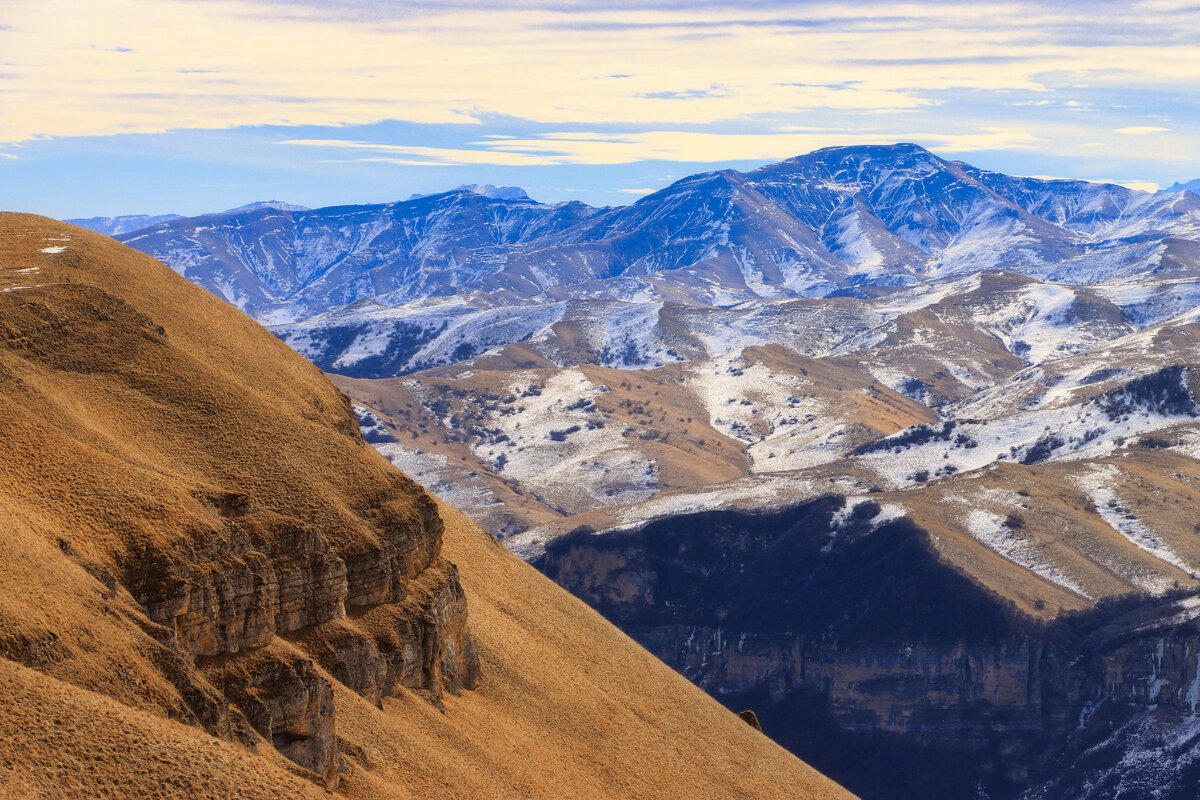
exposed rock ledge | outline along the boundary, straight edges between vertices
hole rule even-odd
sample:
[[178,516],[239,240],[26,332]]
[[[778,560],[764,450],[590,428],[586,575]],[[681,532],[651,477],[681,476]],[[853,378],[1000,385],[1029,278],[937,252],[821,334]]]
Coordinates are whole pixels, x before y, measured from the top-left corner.
[[455,566],[440,558],[442,523],[432,499],[413,484],[410,492],[377,508],[381,534],[378,544],[352,553],[336,548],[322,532],[267,513],[256,513],[244,496],[220,509],[235,509],[222,537],[207,537],[167,554],[148,548],[126,563],[124,582],[155,624],[157,638],[179,654],[172,668],[165,670],[195,715],[189,721],[211,732],[255,747],[264,741],[335,788],[339,778],[334,695],[326,673],[377,705],[405,689],[418,691],[440,707],[442,694],[474,688],[479,674],[478,656],[467,626],[467,606]]

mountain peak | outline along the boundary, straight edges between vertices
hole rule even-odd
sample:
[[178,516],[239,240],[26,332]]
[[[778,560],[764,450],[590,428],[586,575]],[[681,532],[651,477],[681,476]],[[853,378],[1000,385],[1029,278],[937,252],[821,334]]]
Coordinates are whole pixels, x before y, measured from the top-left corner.
[[410,201],[441,194],[465,192],[476,194],[489,199],[504,200],[527,200],[531,199],[522,188],[513,186],[497,186],[490,184],[463,184],[445,192],[427,193],[415,193],[406,199]]
[[784,163],[806,160],[827,160],[831,158],[847,158],[889,159],[901,155],[922,155],[937,158],[932,152],[917,144],[909,142],[898,142],[890,144],[862,144],[833,146],[822,148],[788,159]]
[[512,200],[517,199],[529,199],[528,195],[522,188],[513,186],[497,186],[490,184],[464,184],[456,187],[454,191],[468,191],[492,199]]
[[264,209],[271,209],[292,212],[311,210],[305,206],[290,204],[282,201],[274,200],[257,201],[241,206],[223,211],[217,213],[224,214],[229,214],[242,213]]
[[1176,182],[1171,186],[1159,191],[1166,192],[1176,192],[1184,190],[1192,191],[1193,193],[1200,194],[1200,178],[1185,182]]

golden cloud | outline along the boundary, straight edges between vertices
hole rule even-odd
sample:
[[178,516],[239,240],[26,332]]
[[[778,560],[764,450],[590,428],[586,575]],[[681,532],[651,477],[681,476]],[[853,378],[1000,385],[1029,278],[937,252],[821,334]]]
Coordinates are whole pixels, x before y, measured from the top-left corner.
[[[566,11],[522,6],[409,11],[403,17],[363,19],[341,10],[255,0],[110,0],[104,4],[62,0],[5,0],[0,40],[5,65],[0,76],[0,143],[43,138],[269,125],[349,125],[392,119],[423,123],[474,123],[494,115],[562,125],[625,125],[656,129],[747,119],[755,116],[854,111],[912,112],[931,107],[933,94],[945,90],[1044,91],[1049,73],[1092,85],[1136,79],[1144,85],[1188,85],[1194,80],[1200,49],[1183,41],[1078,45],[1055,30],[1078,30],[1069,13],[1004,3],[992,5],[908,4],[770,6],[763,8]],[[630,150],[708,153],[711,140],[674,133],[660,142],[654,133],[631,143],[590,137],[561,151],[590,163],[610,163]],[[488,147],[489,158],[544,158],[555,142],[528,139],[518,147]],[[739,157],[774,157],[778,138],[723,139],[749,148]],[[452,159],[475,158],[455,150]],[[416,160],[439,158],[424,152]]]

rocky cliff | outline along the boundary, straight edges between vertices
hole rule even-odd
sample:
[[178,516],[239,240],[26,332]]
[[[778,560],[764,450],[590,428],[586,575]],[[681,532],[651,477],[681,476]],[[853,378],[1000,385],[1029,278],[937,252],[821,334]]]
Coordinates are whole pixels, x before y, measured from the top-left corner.
[[[830,523],[842,505],[838,498],[825,498],[788,511],[761,515],[715,512],[656,521],[640,528],[598,535],[584,529],[550,543],[536,566],[626,629],[633,637],[734,710],[753,707],[767,733],[867,798],[1046,796],[1058,798],[1116,796],[1091,793],[1105,775],[1109,781],[1132,780],[1119,763],[1151,749],[1155,735],[1192,759],[1200,755],[1192,733],[1200,694],[1200,598],[1185,590],[1157,598],[1130,596],[1037,622],[940,560],[926,532],[904,519],[871,528],[879,508],[865,508],[831,542]],[[1140,776],[1161,798],[1194,796],[1200,771],[1182,772],[1183,757],[1159,758]],[[1129,726],[1152,724],[1157,734],[1132,735]],[[860,767],[870,757],[874,770]]]
[[36,217],[0,213],[0,694],[0,799],[223,797],[256,800],[336,796],[382,799],[737,797],[835,800],[850,795],[739,719],[399,472],[362,440],[350,402],[314,367],[243,315],[145,257],[96,234]]

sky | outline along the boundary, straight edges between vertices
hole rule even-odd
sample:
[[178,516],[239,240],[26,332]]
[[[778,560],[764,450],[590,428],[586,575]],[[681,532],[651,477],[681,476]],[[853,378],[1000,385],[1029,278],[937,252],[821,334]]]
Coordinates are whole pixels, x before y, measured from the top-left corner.
[[145,213],[199,214],[271,198],[311,206],[394,201],[471,182],[521,186],[538,201],[623,205],[691,173],[723,168],[749,169],[826,146],[911,141],[949,158],[1012,174],[1110,181],[1148,190],[1200,177],[1200,6],[1187,1],[1016,3],[780,2],[753,0],[714,5],[676,0],[391,2],[378,0],[0,0],[0,209],[67,217]]

